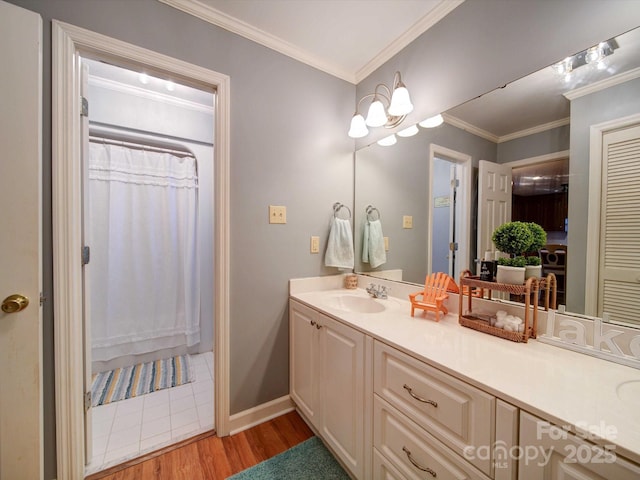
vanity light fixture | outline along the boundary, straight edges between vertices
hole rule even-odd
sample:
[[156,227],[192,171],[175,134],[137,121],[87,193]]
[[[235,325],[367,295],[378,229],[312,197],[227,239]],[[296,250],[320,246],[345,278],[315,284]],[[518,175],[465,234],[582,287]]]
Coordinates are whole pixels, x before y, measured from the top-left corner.
[[378,141],[377,140],[377,144],[381,146],[391,146],[396,144],[397,142],[396,136],[393,134]]
[[[400,72],[395,72],[392,90],[383,83],[376,85],[373,93],[365,94],[358,102],[356,110],[352,118],[350,128],[348,134],[350,138],[360,138],[366,136],[369,132],[367,127],[378,127],[393,128],[400,124],[413,109],[409,93],[401,78]],[[360,105],[364,100],[372,98],[367,114],[366,119],[359,112]],[[386,90],[386,94],[381,92],[380,90]]]
[[428,118],[420,122],[419,123],[420,126],[424,128],[434,128],[440,125],[444,122],[444,120],[441,114],[436,115]]

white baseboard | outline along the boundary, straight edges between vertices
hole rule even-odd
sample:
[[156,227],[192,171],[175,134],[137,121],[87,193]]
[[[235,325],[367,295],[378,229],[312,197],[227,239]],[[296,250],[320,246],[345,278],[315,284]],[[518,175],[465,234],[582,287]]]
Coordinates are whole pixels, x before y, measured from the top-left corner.
[[286,395],[279,398],[244,411],[230,416],[229,421],[229,430],[231,435],[235,434],[272,419],[294,410],[295,406],[289,395]]

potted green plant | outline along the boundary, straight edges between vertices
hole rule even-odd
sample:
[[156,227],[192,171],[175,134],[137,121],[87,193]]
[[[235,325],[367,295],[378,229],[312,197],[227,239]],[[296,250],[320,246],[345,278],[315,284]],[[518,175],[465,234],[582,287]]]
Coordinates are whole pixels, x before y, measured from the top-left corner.
[[525,280],[525,269],[526,261],[522,254],[528,251],[534,240],[533,235],[527,223],[518,221],[513,221],[500,225],[493,233],[492,240],[498,250],[509,255],[509,258],[503,258],[498,260],[498,264],[496,277],[496,281],[500,283],[523,284]]
[[533,222],[528,222],[527,225],[532,235],[533,239],[531,244],[527,249],[525,279],[532,277],[542,277],[542,268],[539,250],[545,246],[547,242],[547,234],[541,226]]

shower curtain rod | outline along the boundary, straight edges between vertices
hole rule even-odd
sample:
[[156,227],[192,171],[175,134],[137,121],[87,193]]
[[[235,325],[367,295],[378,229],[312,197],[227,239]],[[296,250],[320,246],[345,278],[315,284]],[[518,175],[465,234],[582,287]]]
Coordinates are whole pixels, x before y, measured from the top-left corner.
[[89,135],[89,141],[95,143],[100,143],[126,147],[134,149],[165,153],[169,153],[181,157],[185,157],[196,158],[193,154],[189,152],[154,146],[138,143],[113,139],[94,135]]

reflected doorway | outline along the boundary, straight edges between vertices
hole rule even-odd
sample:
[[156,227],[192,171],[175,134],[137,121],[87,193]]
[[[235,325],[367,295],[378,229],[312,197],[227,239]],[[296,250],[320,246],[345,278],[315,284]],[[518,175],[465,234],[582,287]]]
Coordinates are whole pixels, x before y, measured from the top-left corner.
[[428,272],[444,272],[458,280],[461,271],[469,269],[470,261],[469,255],[470,249],[469,241],[470,217],[470,176],[471,156],[438,145],[430,144],[429,209],[429,228],[427,257],[429,263]]

